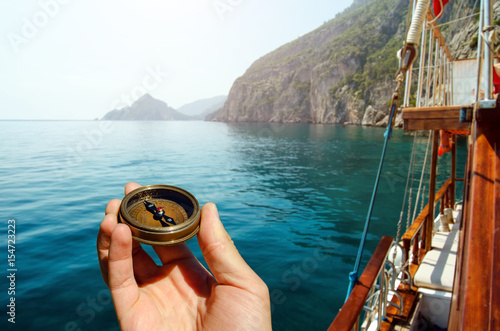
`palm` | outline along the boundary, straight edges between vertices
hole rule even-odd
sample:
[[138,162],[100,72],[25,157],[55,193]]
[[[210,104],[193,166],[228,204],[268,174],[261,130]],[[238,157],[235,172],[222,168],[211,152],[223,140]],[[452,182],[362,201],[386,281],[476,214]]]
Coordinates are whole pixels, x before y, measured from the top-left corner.
[[185,244],[169,247],[153,247],[163,265],[158,266],[139,244],[132,240],[130,231],[125,225],[116,226],[116,220],[106,220],[116,217],[117,200],[108,204],[107,215],[101,225],[98,240],[98,251],[103,277],[111,289],[118,319],[122,330],[203,330],[270,329],[269,297],[266,286],[241,258],[233,246],[227,233],[214,232],[209,228],[214,220],[207,208],[203,208],[199,243],[205,258],[215,277],[202,266]]

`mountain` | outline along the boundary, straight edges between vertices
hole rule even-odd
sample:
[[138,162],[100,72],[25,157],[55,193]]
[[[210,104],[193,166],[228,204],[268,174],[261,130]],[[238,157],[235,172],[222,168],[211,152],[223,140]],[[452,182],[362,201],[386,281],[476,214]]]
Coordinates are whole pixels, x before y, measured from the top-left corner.
[[206,99],[203,99],[184,105],[177,109],[178,112],[189,116],[193,116],[200,119],[204,119],[206,115],[207,115],[216,111],[223,107],[224,104],[227,99],[227,96],[218,96]]
[[164,102],[154,98],[150,94],[146,94],[134,102],[131,106],[113,110],[107,113],[101,120],[187,120],[191,119],[190,116],[185,115],[178,112],[174,109],[170,107]]
[[356,1],[345,12],[313,31],[285,45],[255,61],[245,73],[234,82],[224,107],[211,120],[243,122],[247,121],[270,122],[341,123],[361,124],[366,109],[369,105],[376,111],[380,110],[387,111],[387,103],[395,86],[394,82],[395,68],[399,65],[395,54],[401,46],[404,32],[400,27],[407,7],[407,0],[374,0],[372,1]]
[[[279,122],[334,123],[364,125],[386,125],[390,102],[395,86],[395,76],[399,63],[395,53],[403,46],[408,9],[408,0],[355,0],[352,6],[315,30],[281,47],[257,60],[233,84],[224,107],[217,113],[207,117],[207,120],[233,122]],[[454,5],[448,5],[447,11],[451,12]],[[463,0],[469,5],[473,0]]]

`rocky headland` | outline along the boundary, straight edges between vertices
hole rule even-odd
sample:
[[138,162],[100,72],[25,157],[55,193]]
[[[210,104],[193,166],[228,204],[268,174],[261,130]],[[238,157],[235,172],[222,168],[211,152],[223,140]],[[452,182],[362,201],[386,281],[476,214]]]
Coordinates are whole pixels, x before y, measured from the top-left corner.
[[[352,6],[336,17],[315,30],[283,46],[255,61],[244,74],[234,82],[224,106],[217,112],[207,117],[207,120],[230,122],[325,123],[376,126],[386,126],[390,104],[395,85],[395,76],[399,63],[395,53],[402,47],[405,33],[408,8],[407,0],[355,0]],[[475,24],[474,18],[466,22],[464,32],[455,34],[453,51],[457,54],[462,53],[462,57],[469,57],[474,51],[474,46],[471,40]],[[448,19],[454,10],[449,4],[444,19]],[[402,124],[399,116],[396,120],[396,125]],[[466,6],[472,1],[465,0]]]

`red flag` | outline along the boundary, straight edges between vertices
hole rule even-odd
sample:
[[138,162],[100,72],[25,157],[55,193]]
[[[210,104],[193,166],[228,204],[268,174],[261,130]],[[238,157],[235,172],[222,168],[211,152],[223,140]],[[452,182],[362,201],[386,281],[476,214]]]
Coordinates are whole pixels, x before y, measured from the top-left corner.
[[497,71],[497,69],[494,64],[493,69],[493,80],[494,90],[494,94],[498,94],[500,91],[500,77]]
[[448,0],[433,0],[434,16],[435,14],[436,18],[440,18],[442,15],[443,14],[445,5],[450,1]]

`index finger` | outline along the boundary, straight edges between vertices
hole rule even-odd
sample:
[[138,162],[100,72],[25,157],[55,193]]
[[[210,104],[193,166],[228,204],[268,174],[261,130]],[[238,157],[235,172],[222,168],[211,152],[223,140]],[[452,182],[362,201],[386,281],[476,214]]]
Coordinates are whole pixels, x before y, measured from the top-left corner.
[[141,187],[143,186],[139,184],[134,182],[130,182],[125,185],[125,194],[127,194],[136,189]]
[[119,208],[120,204],[120,200],[114,199],[109,202],[106,208],[105,214],[106,214],[100,226],[99,231],[97,237],[97,248],[99,263],[102,275],[105,282],[108,286],[108,258],[109,250],[111,239],[111,235],[117,223],[117,215]]

